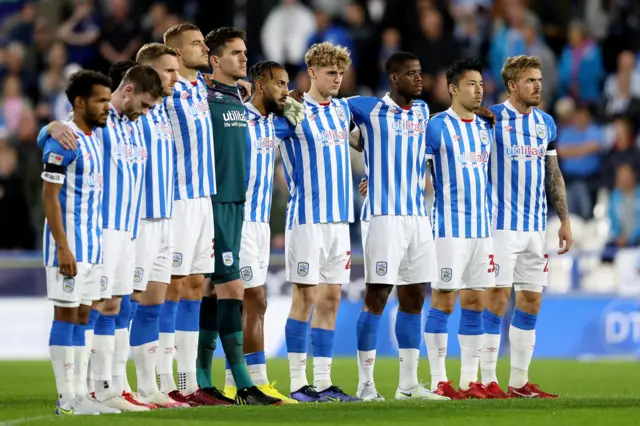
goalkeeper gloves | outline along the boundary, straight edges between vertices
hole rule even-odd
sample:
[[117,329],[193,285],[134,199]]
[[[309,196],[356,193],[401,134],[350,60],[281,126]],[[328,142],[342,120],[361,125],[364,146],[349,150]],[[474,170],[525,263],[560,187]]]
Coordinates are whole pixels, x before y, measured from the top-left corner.
[[300,103],[291,97],[287,97],[285,103],[283,116],[294,126],[296,126],[304,120],[305,114],[305,107]]

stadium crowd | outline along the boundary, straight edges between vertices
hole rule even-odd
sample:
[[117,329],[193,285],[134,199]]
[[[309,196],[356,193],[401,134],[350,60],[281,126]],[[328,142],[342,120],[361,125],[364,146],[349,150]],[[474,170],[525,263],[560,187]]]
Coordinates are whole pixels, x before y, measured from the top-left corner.
[[[525,53],[542,58],[544,81],[543,110],[551,112],[559,126],[557,149],[567,186],[570,213],[584,221],[583,233],[576,231],[577,249],[581,248],[580,239],[596,239],[595,248],[604,249],[603,259],[611,259],[614,248],[640,245],[640,187],[637,182],[640,160],[640,3],[632,0],[409,0],[237,0],[233,2],[125,0],[16,0],[0,3],[0,236],[0,249],[39,249],[44,216],[41,205],[41,153],[35,142],[38,130],[47,122],[66,118],[70,108],[64,92],[68,77],[81,67],[107,71],[111,64],[132,57],[143,43],[162,40],[164,31],[178,22],[193,21],[205,31],[224,24],[247,28],[250,65],[265,58],[286,64],[294,87],[307,90],[310,82],[302,65],[304,52],[314,42],[327,41],[346,46],[353,52],[353,65],[342,84],[340,95],[368,94],[383,95],[389,87],[381,66],[391,54],[404,49],[419,56],[424,74],[422,96],[433,112],[445,110],[450,102],[444,70],[453,60],[470,55],[484,60],[484,105],[490,105],[506,99],[500,79],[500,68],[507,57]],[[277,172],[271,225],[274,250],[284,246],[284,220],[287,191],[281,166]],[[359,181],[365,171],[361,158],[354,156],[354,181]],[[353,242],[360,240],[358,223],[352,226]]]

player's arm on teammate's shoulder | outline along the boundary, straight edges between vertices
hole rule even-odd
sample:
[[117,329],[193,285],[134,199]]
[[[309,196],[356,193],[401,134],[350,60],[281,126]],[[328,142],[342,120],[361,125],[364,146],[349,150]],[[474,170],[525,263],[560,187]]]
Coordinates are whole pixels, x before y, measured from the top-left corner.
[[69,276],[75,276],[77,272],[76,260],[70,250],[62,222],[62,217],[61,206],[59,200],[59,194],[65,179],[66,167],[76,158],[76,152],[64,149],[58,142],[49,137],[44,144],[44,150],[43,157],[44,169],[41,176],[44,182],[43,187],[43,201],[45,217],[54,239],[58,250],[58,256],[59,270],[62,275]]
[[572,234],[570,224],[567,200],[565,183],[560,169],[557,155],[553,154],[545,157],[545,187],[548,198],[550,202],[554,207],[561,222],[560,228],[558,232],[559,242],[559,247],[558,254],[563,254],[569,251],[573,243]]
[[493,127],[495,126],[497,119],[495,115],[488,106],[480,106],[479,108],[475,110],[476,115],[480,116],[481,118],[485,120]]
[[349,138],[349,146],[359,152],[363,152],[363,148],[361,136],[361,132],[359,128],[360,127],[355,126],[353,122],[352,121],[351,127],[352,125],[351,133],[350,131]]
[[37,146],[43,148],[46,141],[49,136],[58,141],[63,148],[74,151],[77,147],[77,141],[76,143],[77,136],[71,128],[57,121],[53,121],[42,128],[37,138]]

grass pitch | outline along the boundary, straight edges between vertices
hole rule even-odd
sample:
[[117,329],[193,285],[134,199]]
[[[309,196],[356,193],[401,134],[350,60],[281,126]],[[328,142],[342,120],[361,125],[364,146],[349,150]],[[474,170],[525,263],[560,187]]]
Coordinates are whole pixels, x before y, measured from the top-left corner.
[[[559,425],[640,425],[640,365],[632,362],[603,361],[584,363],[574,361],[534,360],[531,378],[544,389],[562,395],[558,400],[518,400],[427,402],[398,402],[393,400],[398,378],[398,360],[381,358],[376,361],[376,388],[388,400],[380,403],[341,403],[271,407],[209,407],[174,410],[157,410],[147,413],[94,416],[61,417],[52,414],[55,406],[55,387],[51,365],[47,362],[0,362],[0,426],[62,424],[93,425],[195,425],[291,425],[338,425],[381,424],[398,426],[413,425],[504,425],[513,426],[534,425],[538,426]],[[349,393],[355,393],[357,382],[357,369],[355,359],[335,359],[333,363],[333,381]],[[288,389],[288,365],[286,360],[270,360],[268,364],[269,379],[278,381],[277,387],[283,392]],[[499,361],[499,377],[504,387],[508,383],[508,358]],[[449,377],[457,383],[460,362],[452,359],[448,364]],[[217,359],[215,368],[218,378],[216,385],[223,386],[224,364]],[[428,360],[421,359],[420,378],[428,379]],[[129,374],[132,386],[135,381],[135,374],[130,363]],[[307,372],[311,378],[311,367]]]

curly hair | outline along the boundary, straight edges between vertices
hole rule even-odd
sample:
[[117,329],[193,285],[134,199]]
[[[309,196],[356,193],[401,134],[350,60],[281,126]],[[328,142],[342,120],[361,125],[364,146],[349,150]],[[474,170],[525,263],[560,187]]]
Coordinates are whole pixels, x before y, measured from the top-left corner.
[[327,42],[313,44],[306,53],[305,56],[305,62],[308,67],[318,68],[336,66],[342,71],[346,71],[351,64],[350,51],[345,47]]
[[519,55],[518,56],[508,57],[502,68],[501,73],[502,79],[505,87],[508,92],[508,82],[517,80],[521,72],[528,69],[536,69],[541,70],[541,60],[537,57],[533,56]]

